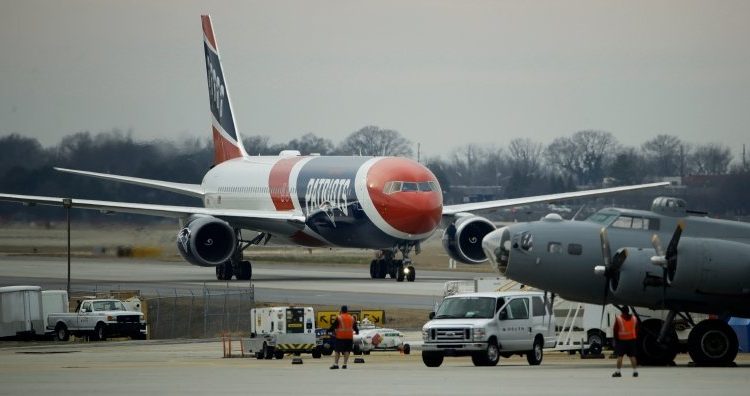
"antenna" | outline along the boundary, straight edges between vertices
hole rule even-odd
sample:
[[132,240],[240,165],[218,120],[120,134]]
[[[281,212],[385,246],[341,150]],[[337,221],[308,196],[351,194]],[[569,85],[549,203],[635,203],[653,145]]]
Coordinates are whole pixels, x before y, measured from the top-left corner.
[[[418,142],[417,145],[417,162],[420,163],[421,163],[420,159],[421,149],[421,143]],[[743,157],[744,159],[744,156]]]
[[746,171],[748,169],[746,159],[746,146],[747,145],[743,144],[743,152],[742,156],[743,166],[743,170],[745,170]]

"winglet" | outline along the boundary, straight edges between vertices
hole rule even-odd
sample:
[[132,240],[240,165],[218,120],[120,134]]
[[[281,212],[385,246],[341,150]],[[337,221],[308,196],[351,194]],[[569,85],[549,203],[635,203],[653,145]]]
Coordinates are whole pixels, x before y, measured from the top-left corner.
[[204,46],[210,107],[212,118],[212,130],[214,146],[214,165],[233,158],[246,156],[246,152],[243,146],[240,134],[237,130],[228,89],[222,68],[216,40],[211,20],[209,15],[201,15],[204,40]]

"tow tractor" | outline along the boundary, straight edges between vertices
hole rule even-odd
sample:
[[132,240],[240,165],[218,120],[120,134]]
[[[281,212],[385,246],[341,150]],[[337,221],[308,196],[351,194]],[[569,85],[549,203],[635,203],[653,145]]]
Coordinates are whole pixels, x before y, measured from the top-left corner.
[[250,310],[251,330],[250,338],[245,339],[244,346],[249,354],[254,354],[259,359],[282,359],[285,354],[299,355],[303,353],[309,353],[316,359],[321,357],[321,348],[317,345],[314,325],[315,317],[313,307],[301,307],[283,306],[281,307],[255,308]]

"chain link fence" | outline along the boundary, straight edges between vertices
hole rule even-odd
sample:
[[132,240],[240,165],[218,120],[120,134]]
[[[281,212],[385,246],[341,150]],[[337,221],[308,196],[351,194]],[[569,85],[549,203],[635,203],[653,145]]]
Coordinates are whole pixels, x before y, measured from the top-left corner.
[[[211,288],[207,287],[197,290],[181,290],[175,289],[171,292],[156,290],[148,294],[142,294],[137,291],[123,290],[101,290],[77,291],[70,294],[82,296],[112,297],[125,300],[135,294],[140,300],[140,309],[146,316],[150,339],[195,338],[211,338],[218,337],[227,332],[236,335],[248,334],[250,326],[250,309],[255,308],[254,288],[251,286],[245,289],[229,288]],[[71,298],[71,304],[76,299]]]

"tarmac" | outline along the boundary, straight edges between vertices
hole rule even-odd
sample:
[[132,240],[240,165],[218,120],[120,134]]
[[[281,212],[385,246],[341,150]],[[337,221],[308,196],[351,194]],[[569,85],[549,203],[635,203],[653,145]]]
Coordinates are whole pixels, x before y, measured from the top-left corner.
[[[698,395],[747,395],[750,388],[750,356],[741,353],[737,360],[738,368],[689,368],[687,356],[679,356],[676,367],[644,367],[639,369],[640,377],[632,378],[629,367],[623,368],[623,378],[610,378],[615,364],[613,359],[581,359],[576,355],[548,351],[541,366],[529,366],[523,357],[502,358],[498,367],[474,367],[469,358],[447,358],[440,368],[428,368],[422,364],[419,350],[405,356],[396,352],[376,352],[364,357],[366,363],[356,364],[350,360],[348,369],[329,370],[333,357],[317,359],[303,354],[303,365],[293,365],[289,357],[279,360],[258,360],[254,358],[223,358],[221,341],[119,341],[80,343],[16,343],[0,344],[0,395],[67,395],[98,394],[115,395],[174,394],[327,395],[336,394],[359,395],[550,395],[620,395],[649,394]],[[234,355],[240,354],[236,340],[233,344]]]

